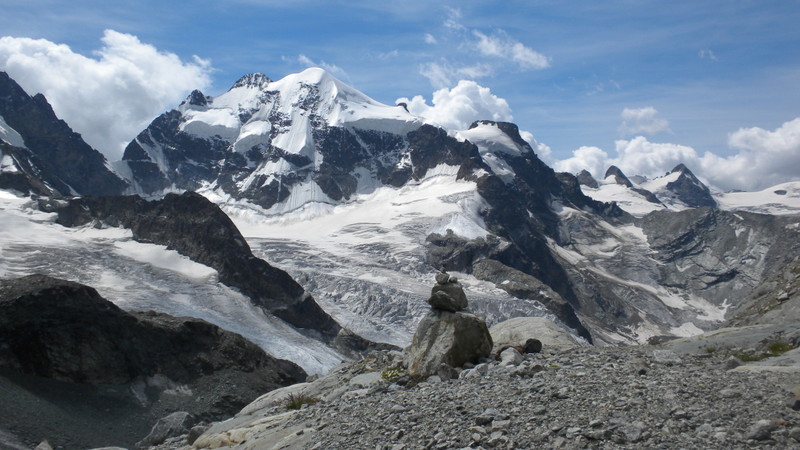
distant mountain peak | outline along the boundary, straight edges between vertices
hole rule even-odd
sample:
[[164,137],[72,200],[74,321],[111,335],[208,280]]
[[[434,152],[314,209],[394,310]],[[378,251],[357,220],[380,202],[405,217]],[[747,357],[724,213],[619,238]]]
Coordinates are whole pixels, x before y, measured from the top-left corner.
[[677,173],[675,172],[684,173],[688,173],[693,175],[691,171],[682,163],[680,163],[671,170],[670,173]]
[[29,175],[42,181],[63,195],[110,193],[119,194],[127,188],[128,184],[111,171],[104,156],[85,142],[81,136],[69,127],[67,123],[58,118],[48,101],[41,93],[31,96],[5,72],[0,72],[0,113],[6,128],[13,130],[13,139],[9,131],[5,132],[12,145],[20,144],[20,137],[28,151],[16,155],[20,167],[30,169]]
[[195,88],[189,95],[180,105],[190,105],[204,107],[208,105],[209,98],[200,91]]
[[508,122],[485,120],[479,120],[472,123],[469,128],[470,130],[482,125],[492,126],[496,127],[505,134],[517,145],[521,148],[533,151],[532,150],[531,145],[521,137],[518,126],[514,123]]
[[232,89],[243,87],[250,87],[264,89],[273,81],[263,73],[251,73],[243,76],[238,80],[234,84],[231,88]]
[[622,185],[629,187],[633,186],[631,182],[617,166],[613,165],[607,169],[604,178],[607,178],[613,175],[616,183]]
[[704,207],[702,206],[716,207],[717,204],[706,185],[701,181],[683,164],[678,164],[670,173],[672,174],[679,173],[678,178],[666,184],[666,188],[676,194],[677,198],[690,207]]
[[577,174],[577,179],[580,184],[592,188],[597,189],[599,185],[598,184],[597,180],[595,180],[593,176],[585,169]]

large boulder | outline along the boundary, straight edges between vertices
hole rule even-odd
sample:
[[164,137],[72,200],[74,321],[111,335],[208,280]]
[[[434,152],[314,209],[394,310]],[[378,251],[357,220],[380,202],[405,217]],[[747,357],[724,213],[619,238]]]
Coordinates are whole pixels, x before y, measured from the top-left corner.
[[467,363],[476,363],[482,358],[488,357],[492,349],[492,338],[484,320],[473,314],[462,312],[454,312],[432,309],[421,321],[413,337],[411,346],[407,349],[407,360],[409,374],[414,377],[424,378],[437,373],[441,364],[446,364],[452,367],[459,367]]
[[491,327],[489,331],[494,344],[493,352],[497,352],[504,347],[516,347],[523,348],[531,338],[540,341],[544,350],[562,350],[577,347],[584,344],[551,320],[543,317],[518,317],[499,323]]

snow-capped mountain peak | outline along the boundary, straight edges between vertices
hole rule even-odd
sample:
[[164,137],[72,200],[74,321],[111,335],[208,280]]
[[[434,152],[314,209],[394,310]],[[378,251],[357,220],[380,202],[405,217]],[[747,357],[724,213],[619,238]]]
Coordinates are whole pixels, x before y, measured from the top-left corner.
[[252,88],[265,89],[272,81],[269,77],[262,73],[257,72],[244,75],[238,80],[234,84],[231,89],[242,88],[240,87]]

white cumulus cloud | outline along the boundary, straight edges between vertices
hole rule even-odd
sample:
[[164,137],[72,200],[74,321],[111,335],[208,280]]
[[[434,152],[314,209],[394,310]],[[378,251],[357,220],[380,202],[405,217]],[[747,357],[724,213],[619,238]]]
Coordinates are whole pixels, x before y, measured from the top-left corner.
[[641,175],[649,177],[661,176],[679,164],[684,163],[691,169],[696,170],[698,158],[697,153],[692,147],[670,143],[657,143],[648,141],[645,137],[638,136],[630,140],[619,140],[615,142],[617,157],[610,162],[618,167],[625,173],[631,175]]
[[740,150],[737,154],[725,158],[709,153],[703,156],[703,169],[706,176],[720,186],[729,189],[736,188],[749,190],[759,188],[764,188],[783,182],[800,180],[800,117],[784,123],[773,131],[756,127],[740,129],[730,135],[728,142],[730,147]]
[[5,71],[30,94],[44,93],[57,115],[83,136],[88,143],[102,152],[112,161],[120,159],[124,146],[158,114],[180,102],[193,89],[204,89],[210,85],[211,63],[196,56],[192,61],[183,61],[175,54],[163,51],[142,42],[135,36],[106,29],[102,39],[103,46],[90,57],[73,52],[68,46],[41,39],[6,37],[0,38],[0,70]]
[[590,146],[583,146],[573,151],[573,156],[570,158],[553,162],[553,168],[559,172],[567,172],[576,174],[583,170],[587,170],[596,178],[601,178],[608,167],[609,157],[607,153],[598,147]]
[[619,128],[620,135],[627,136],[638,134],[654,135],[664,131],[669,131],[669,122],[665,119],[658,117],[658,111],[651,106],[640,108],[624,108],[621,114],[622,122]]
[[467,129],[471,123],[477,120],[509,121],[513,120],[510,108],[506,100],[491,93],[490,89],[482,86],[473,81],[461,80],[456,86],[451,89],[444,88],[434,91],[430,106],[422,95],[415,96],[411,99],[401,98],[396,101],[406,103],[410,112],[446,129],[455,130]]

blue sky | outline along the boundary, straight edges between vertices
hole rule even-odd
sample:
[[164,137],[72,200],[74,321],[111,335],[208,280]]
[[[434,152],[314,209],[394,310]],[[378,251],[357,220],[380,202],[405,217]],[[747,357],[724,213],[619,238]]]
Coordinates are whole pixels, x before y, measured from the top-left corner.
[[[739,128],[774,132],[800,116],[800,1],[584,1],[494,1],[431,2],[218,0],[109,2],[105,1],[4,0],[4,13],[0,18],[0,35],[15,38],[33,38],[68,45],[73,53],[97,59],[105,29],[132,36],[163,53],[172,53],[187,65],[196,64],[195,56],[204,59],[203,76],[197,78],[208,95],[220,94],[244,73],[262,72],[275,79],[317,64],[377,100],[391,105],[399,98],[420,95],[430,104],[434,90],[453,88],[461,79],[472,80],[508,102],[514,121],[550,148],[552,161],[569,159],[581,146],[601,149],[612,161],[620,151],[619,139],[629,142],[641,134],[648,142],[690,147],[700,159],[706,151],[727,159],[749,150],[731,140]],[[800,151],[791,147],[786,152],[791,157]],[[181,86],[179,97],[184,97],[187,86]],[[165,94],[159,108],[168,107]]]

